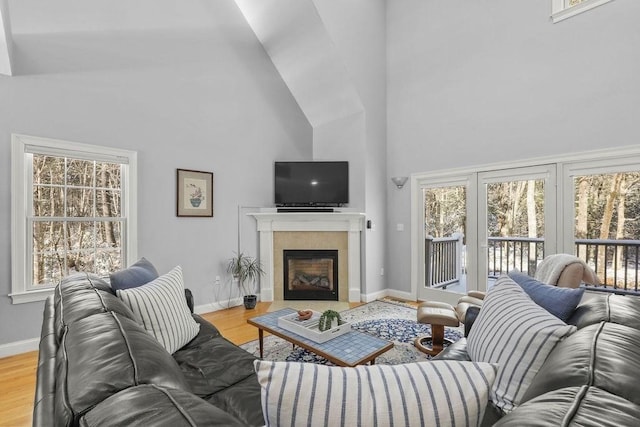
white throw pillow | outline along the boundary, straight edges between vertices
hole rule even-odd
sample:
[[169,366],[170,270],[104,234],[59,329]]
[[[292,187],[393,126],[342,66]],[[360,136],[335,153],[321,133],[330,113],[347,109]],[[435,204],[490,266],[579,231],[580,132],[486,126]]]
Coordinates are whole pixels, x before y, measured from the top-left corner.
[[333,367],[308,363],[288,362],[271,362],[258,360],[254,362],[261,389],[262,406],[267,426],[328,426],[339,425],[362,426],[449,426],[454,425],[475,426],[480,424],[488,401],[488,394],[495,378],[495,367],[490,364],[461,361],[437,361],[392,365],[369,365],[352,368]]
[[172,354],[190,341],[198,334],[200,325],[193,319],[186,301],[181,267],[177,266],[168,273],[144,285],[134,288],[118,290],[116,292],[118,297],[129,306],[138,319],[139,323],[150,333],[154,336],[167,351]]
[[493,363],[498,365],[496,380],[491,391],[490,401],[504,412],[509,412],[518,405],[537,372],[557,343],[574,332],[577,327],[568,325],[535,303],[520,286],[504,274],[488,292],[478,316],[468,336],[467,350],[471,359],[477,362]]

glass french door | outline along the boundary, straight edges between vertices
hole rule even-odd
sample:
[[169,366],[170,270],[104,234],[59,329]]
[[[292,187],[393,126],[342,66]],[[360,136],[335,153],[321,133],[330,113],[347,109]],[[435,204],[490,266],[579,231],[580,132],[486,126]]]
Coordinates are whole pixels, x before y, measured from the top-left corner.
[[[598,286],[621,293],[640,294],[640,178],[640,147],[623,147],[560,157],[555,163],[516,162],[510,169],[495,165],[490,168],[435,172],[415,177],[412,186],[412,239],[411,292],[419,299],[430,299],[455,303],[459,295],[467,290],[487,290],[499,275],[515,269],[534,275],[538,264],[545,255],[560,253],[575,254],[595,270],[599,278]],[[463,234],[457,270],[460,279],[448,276],[452,253],[441,254],[429,246],[454,237],[455,232]]]
[[478,201],[478,239],[479,247],[478,278],[478,290],[488,290],[499,276],[515,269],[533,276],[537,266],[546,253],[556,253],[556,200],[555,165],[543,165],[534,167],[525,167],[478,173],[479,196]]
[[462,294],[466,293],[469,276],[469,222],[470,200],[476,200],[470,197],[474,192],[472,185],[474,176],[462,176],[454,179],[425,182],[420,189],[421,216],[420,225],[420,254],[419,259],[420,269],[420,283],[417,296],[419,300],[434,299],[455,302]]
[[517,269],[533,276],[538,262],[548,253],[556,253],[556,226],[558,214],[556,207],[556,165],[541,165],[474,173],[452,177],[433,177],[418,181],[418,192],[415,196],[414,212],[419,212],[415,225],[414,247],[415,251],[413,276],[418,300],[435,300],[455,303],[460,296],[471,290],[487,290],[499,275]]

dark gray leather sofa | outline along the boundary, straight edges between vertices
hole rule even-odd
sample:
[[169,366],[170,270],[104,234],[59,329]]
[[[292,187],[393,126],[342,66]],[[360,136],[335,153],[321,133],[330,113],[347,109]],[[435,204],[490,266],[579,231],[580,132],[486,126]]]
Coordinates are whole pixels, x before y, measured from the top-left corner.
[[[515,426],[640,426],[640,297],[598,294],[579,305],[568,323],[576,325],[578,330],[555,347],[534,379],[521,405],[504,417],[489,404],[482,425]],[[441,352],[436,359],[470,360],[466,350],[466,339],[462,339]]]
[[216,425],[241,426],[264,425],[260,396],[260,389],[253,366],[254,357],[224,338],[214,326],[197,315],[192,315],[200,325],[199,335],[172,356],[135,321],[133,313],[116,297],[108,284],[94,275],[75,275],[63,280],[46,302],[41,337],[33,421],[33,426],[121,426],[128,425],[155,426],[207,426]]

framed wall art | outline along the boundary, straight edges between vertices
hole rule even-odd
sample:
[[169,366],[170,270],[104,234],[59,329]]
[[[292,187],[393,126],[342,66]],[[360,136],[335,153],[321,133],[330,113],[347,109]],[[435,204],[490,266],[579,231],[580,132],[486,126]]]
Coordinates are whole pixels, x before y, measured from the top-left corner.
[[198,171],[182,169],[177,169],[177,217],[213,217],[213,173],[209,172]]

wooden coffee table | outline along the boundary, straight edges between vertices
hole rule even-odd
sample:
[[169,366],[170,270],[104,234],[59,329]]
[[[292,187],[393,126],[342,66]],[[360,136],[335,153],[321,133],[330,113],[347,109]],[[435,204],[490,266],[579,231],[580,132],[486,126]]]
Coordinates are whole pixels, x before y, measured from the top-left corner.
[[327,359],[338,366],[352,367],[360,364],[375,363],[375,359],[380,355],[393,348],[393,343],[368,334],[353,330],[323,343],[319,343],[279,327],[277,323],[278,318],[297,311],[288,307],[280,310],[255,317],[247,320],[248,323],[258,328],[260,353],[260,357],[263,358],[263,345],[264,331],[270,333],[290,342],[295,346],[299,346]]

